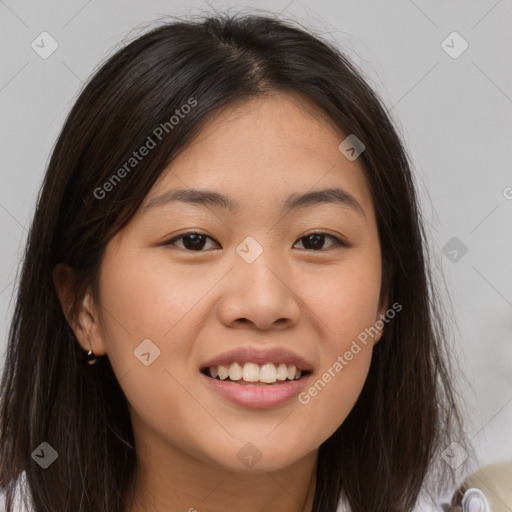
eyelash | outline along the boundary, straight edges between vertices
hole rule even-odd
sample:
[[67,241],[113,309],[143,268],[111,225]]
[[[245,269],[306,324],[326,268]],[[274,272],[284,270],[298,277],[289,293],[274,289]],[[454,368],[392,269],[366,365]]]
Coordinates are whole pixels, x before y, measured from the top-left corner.
[[[338,247],[327,249],[315,250],[309,249],[309,251],[316,252],[326,252],[326,251],[338,249],[342,247],[348,247],[348,245],[338,238],[334,236],[324,232],[318,231],[313,231],[299,238],[298,241],[311,235],[321,235],[334,240]],[[161,244],[165,246],[170,245],[174,245],[175,242],[190,235],[198,235],[214,240],[212,237],[203,233],[192,230],[181,234],[166,241]],[[194,251],[185,248],[180,248],[188,252],[206,252],[203,250]]]

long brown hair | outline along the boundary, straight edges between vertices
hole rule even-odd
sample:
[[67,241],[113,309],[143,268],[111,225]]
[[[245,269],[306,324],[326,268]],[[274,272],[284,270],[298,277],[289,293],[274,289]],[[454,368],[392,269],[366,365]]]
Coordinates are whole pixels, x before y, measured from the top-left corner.
[[[93,366],[86,365],[84,354],[63,314],[52,279],[52,268],[63,262],[74,268],[77,303],[89,285],[96,290],[103,251],[111,238],[127,224],[164,168],[198,133],[211,114],[237,101],[281,91],[297,93],[323,110],[327,118],[347,134],[356,134],[366,147],[360,158],[374,201],[383,258],[382,290],[392,304],[398,301],[403,310],[387,325],[375,349],[366,383],[352,411],[335,433],[320,446],[313,512],[334,512],[342,495],[354,512],[411,511],[432,474],[432,490],[442,492],[457,476],[440,454],[454,440],[468,452],[457,395],[453,389],[448,335],[437,292],[432,281],[427,242],[409,160],[388,112],[353,64],[335,46],[307,30],[271,16],[218,14],[199,20],[166,22],[132,41],[105,62],[85,86],[69,114],[51,156],[28,237],[19,284],[1,385],[0,432],[0,488],[7,493],[7,512],[11,512],[14,488],[24,473],[35,512],[122,512],[123,496],[136,467],[133,433],[126,400],[106,356]],[[98,192],[147,140],[157,127],[168,122],[177,109],[192,99],[197,103],[128,174],[111,185],[107,194]],[[58,461],[43,471],[30,454],[44,441],[58,452]]]

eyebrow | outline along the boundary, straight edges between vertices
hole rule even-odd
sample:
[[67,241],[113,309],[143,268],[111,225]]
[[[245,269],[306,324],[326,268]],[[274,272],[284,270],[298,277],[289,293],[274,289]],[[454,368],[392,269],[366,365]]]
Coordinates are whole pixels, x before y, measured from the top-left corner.
[[[237,213],[241,208],[240,202],[218,192],[208,190],[179,188],[171,190],[153,198],[147,202],[144,208],[145,212],[154,208],[174,202],[181,202],[195,204],[228,210],[233,214]],[[361,205],[352,194],[345,190],[338,187],[329,188],[300,194],[295,193],[290,195],[283,204],[283,212],[287,212],[298,209],[321,204],[337,204],[351,209],[363,217],[365,217],[364,211]]]

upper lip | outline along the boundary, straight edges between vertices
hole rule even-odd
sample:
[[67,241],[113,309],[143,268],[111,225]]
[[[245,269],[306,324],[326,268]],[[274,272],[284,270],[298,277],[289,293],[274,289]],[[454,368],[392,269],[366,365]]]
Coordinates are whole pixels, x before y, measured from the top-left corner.
[[276,364],[283,363],[289,365],[294,365],[298,369],[302,371],[312,371],[313,367],[307,360],[291,351],[287,349],[277,347],[273,348],[261,349],[253,347],[244,347],[225,352],[207,361],[201,366],[201,370],[221,365],[228,366],[232,363],[236,362],[240,363],[251,362],[258,364],[272,363]]

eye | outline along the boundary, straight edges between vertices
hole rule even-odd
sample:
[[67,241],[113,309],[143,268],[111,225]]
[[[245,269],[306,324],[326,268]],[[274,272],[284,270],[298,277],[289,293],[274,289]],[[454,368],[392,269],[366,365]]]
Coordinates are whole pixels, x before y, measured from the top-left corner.
[[205,246],[206,239],[214,240],[207,235],[202,234],[194,231],[190,231],[182,234],[173,238],[168,241],[164,242],[164,245],[175,245],[175,241],[183,240],[183,248],[190,251],[196,251],[200,252]]
[[348,246],[346,244],[336,237],[326,233],[318,232],[314,232],[300,238],[299,241],[302,241],[303,245],[306,250],[312,250],[317,251],[321,249],[326,239],[330,239],[335,242],[334,246]]
[[[183,244],[181,248],[190,251],[202,252],[206,245],[208,240],[212,241],[220,247],[218,243],[213,240],[210,236],[194,231],[189,231],[173,238],[163,243],[163,245],[176,245],[177,242],[182,241]],[[320,232],[314,232],[297,239],[302,243],[305,250],[310,250],[317,251],[322,250],[326,239],[331,239],[334,243],[334,247],[347,246],[347,245],[335,236]]]

